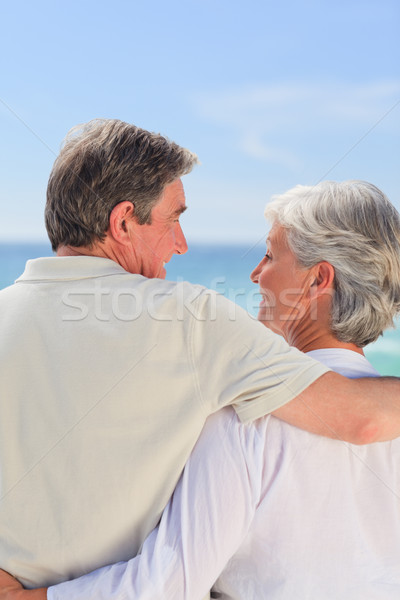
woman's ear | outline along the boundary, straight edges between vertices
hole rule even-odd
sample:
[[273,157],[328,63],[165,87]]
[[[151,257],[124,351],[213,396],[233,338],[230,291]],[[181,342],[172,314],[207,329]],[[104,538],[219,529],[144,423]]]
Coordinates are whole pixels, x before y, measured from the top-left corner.
[[315,297],[319,296],[323,294],[327,294],[331,295],[334,290],[334,283],[335,271],[333,266],[329,262],[323,261],[314,266],[314,280],[311,286],[311,294]]
[[117,204],[111,211],[109,223],[109,233],[113,238],[116,241],[123,244],[127,244],[130,240],[129,233],[129,221],[132,220],[134,212],[134,205],[128,201],[124,201]]

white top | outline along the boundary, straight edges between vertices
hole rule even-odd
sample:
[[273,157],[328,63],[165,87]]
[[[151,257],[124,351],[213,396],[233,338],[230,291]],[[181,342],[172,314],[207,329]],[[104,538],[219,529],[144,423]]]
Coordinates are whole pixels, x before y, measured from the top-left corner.
[[365,356],[351,350],[334,348],[326,348],[308,352],[307,355],[330,367],[332,370],[337,372],[344,376],[351,378],[376,377],[380,377],[380,373],[374,369]]
[[[140,557],[48,590],[48,600],[84,600],[143,599],[200,600],[221,572],[212,596],[226,600],[398,600],[400,593],[400,440],[360,447],[320,437],[300,430],[271,417],[261,418],[253,425],[243,425],[231,409],[227,408],[209,418],[158,528],[146,540]],[[332,352],[336,369],[356,377],[362,373],[372,376],[375,372],[364,357],[345,350],[314,352],[322,361]]]
[[277,336],[271,334],[236,306],[202,287],[133,275],[111,260],[93,257],[54,257],[29,261],[22,277],[12,286],[0,292],[0,566],[18,577],[28,587],[52,584],[115,561],[132,557],[159,519],[208,415],[225,405],[232,403],[243,421],[255,419],[292,399],[326,370],[290,348]]

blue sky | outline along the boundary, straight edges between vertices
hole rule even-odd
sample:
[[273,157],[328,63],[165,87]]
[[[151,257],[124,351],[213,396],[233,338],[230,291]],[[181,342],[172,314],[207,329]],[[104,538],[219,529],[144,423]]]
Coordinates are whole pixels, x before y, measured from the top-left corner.
[[260,1],[211,0],[83,1],[38,0],[34,3],[15,1],[2,6],[0,121],[0,200],[1,204],[0,241],[46,240],[43,217],[47,178],[63,137],[71,126],[98,117],[119,118],[154,131],[159,131],[197,153],[202,164],[184,179],[189,209],[181,220],[189,241],[256,242],[266,234],[262,208],[272,194],[282,192],[298,183],[312,184],[322,179],[367,179],[380,187],[400,210],[399,158],[400,142],[400,45],[397,38],[400,25],[400,3],[396,0],[358,0]]

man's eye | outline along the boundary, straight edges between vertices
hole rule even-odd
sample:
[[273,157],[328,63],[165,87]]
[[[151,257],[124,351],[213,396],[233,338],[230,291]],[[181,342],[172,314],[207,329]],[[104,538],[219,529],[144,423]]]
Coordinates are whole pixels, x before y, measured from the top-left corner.
[[265,254],[265,258],[268,260],[271,260],[272,259],[272,255],[268,252]]

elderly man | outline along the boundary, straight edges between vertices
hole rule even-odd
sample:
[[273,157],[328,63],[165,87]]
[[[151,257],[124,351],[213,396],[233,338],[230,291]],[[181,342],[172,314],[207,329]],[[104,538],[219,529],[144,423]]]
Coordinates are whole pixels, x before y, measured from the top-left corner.
[[158,520],[208,415],[231,404],[243,423],[271,413],[308,430],[358,443],[391,438],[400,433],[399,382],[392,380],[347,380],[289,346],[280,338],[223,299],[202,287],[164,281],[165,265],[174,253],[183,253],[188,248],[178,220],[186,205],[180,177],[191,170],[197,157],[162,137],[118,121],[94,121],[71,133],[55,163],[49,182],[45,222],[56,257],[29,261],[24,273],[14,285],[0,293],[2,354],[0,384],[0,454],[2,481],[0,512],[0,565],[19,579],[26,587],[48,586],[100,566],[133,556]]

